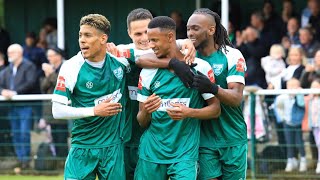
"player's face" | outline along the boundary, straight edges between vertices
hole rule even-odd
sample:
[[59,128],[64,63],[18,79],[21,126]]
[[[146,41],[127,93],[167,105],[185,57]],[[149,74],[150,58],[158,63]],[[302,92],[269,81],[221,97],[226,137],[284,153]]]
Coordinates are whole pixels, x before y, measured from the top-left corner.
[[147,31],[149,42],[149,47],[154,51],[155,55],[159,58],[166,57],[164,56],[168,55],[170,48],[170,44],[169,40],[170,38],[167,31],[160,31],[160,29],[158,28],[151,28],[153,29],[148,29]]
[[132,21],[130,24],[130,28],[128,29],[128,33],[130,37],[135,45],[136,48],[140,50],[145,50],[149,49],[149,43],[147,33],[147,29],[148,25],[151,20],[152,19],[144,19],[146,20],[142,20]]
[[201,47],[206,43],[209,36],[210,27],[208,23],[208,19],[205,15],[199,14],[195,14],[191,15],[187,23],[187,33],[188,37],[193,43],[196,49],[200,48]]
[[105,55],[105,49],[106,49],[104,45],[106,44],[107,36],[100,31],[93,27],[88,25],[83,25],[80,27],[79,36],[79,44],[83,57],[87,59],[92,61],[96,61],[96,57],[103,54],[104,53]]

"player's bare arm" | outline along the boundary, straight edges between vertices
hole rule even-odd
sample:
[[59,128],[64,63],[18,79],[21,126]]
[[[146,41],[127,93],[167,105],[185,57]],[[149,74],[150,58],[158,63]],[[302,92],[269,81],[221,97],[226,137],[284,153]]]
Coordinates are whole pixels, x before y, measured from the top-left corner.
[[137,115],[137,119],[141,127],[146,127],[150,124],[151,118],[151,113],[155,111],[160,107],[161,103],[161,98],[158,96],[154,94],[150,95],[145,102],[140,102],[139,105],[139,111]]
[[203,120],[213,120],[211,119],[216,118],[219,116],[221,112],[220,103],[218,99],[214,97],[207,100],[206,101],[208,105],[207,106],[200,109],[190,108],[182,104],[178,104],[172,103],[170,104],[174,107],[172,108],[168,108],[167,111],[168,115],[174,120],[182,120],[189,117],[190,118],[195,118]]
[[214,83],[213,83],[204,75],[200,72],[198,72],[198,74],[194,76],[192,87],[198,90],[199,92],[204,93],[211,93],[215,95],[220,101],[222,103],[231,106],[240,106],[242,100],[243,94],[244,84],[235,82],[228,83],[228,89],[224,89]]
[[242,101],[243,95],[244,84],[235,82],[231,82],[233,83],[228,83],[228,89],[224,89],[220,87],[219,88],[218,92],[216,95],[217,98],[219,99],[221,103],[231,106],[240,106]]

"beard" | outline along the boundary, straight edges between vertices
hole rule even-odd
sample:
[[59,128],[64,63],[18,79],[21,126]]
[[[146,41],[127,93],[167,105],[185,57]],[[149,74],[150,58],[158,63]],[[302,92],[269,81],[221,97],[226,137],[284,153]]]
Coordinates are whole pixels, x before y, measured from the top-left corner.
[[208,40],[206,37],[206,39],[199,43],[200,44],[196,47],[195,48],[196,50],[200,50],[206,48],[208,45]]

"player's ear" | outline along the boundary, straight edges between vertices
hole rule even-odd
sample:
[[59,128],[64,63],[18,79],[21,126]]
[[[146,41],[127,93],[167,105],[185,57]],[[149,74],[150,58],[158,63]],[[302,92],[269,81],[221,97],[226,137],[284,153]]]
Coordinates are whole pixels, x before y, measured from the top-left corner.
[[171,42],[175,40],[175,36],[173,32],[171,30],[170,33],[169,31],[167,35],[169,42]]
[[101,44],[106,44],[108,40],[108,35],[107,34],[103,34],[101,37]]
[[216,30],[216,27],[214,26],[210,26],[208,30],[209,35],[214,35]]

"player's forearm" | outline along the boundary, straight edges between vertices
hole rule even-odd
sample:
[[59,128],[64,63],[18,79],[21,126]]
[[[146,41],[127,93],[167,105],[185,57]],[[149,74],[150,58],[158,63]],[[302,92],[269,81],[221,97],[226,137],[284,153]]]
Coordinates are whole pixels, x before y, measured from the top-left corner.
[[166,60],[160,60],[156,58],[150,57],[143,57],[139,58],[136,62],[136,65],[141,68],[168,68],[169,60],[170,59]]
[[203,120],[211,120],[220,116],[221,112],[220,104],[218,99],[216,98],[212,98],[206,101],[208,105],[202,108],[198,109],[191,108],[191,110],[189,113],[189,117],[195,118]]
[[149,126],[151,119],[151,113],[150,115],[147,111],[141,110],[140,110],[137,115],[137,119],[139,123],[139,124],[141,127],[145,127]]
[[219,88],[218,92],[215,96],[220,100],[220,102],[226,105],[233,106],[240,106],[242,101],[243,95],[243,91],[240,91],[236,89],[224,89],[220,87]]
[[94,107],[78,108],[73,107],[62,104],[55,102],[53,102],[52,105],[52,113],[54,118],[57,119],[63,119],[67,120],[72,119],[76,119],[88,117],[94,116]]

